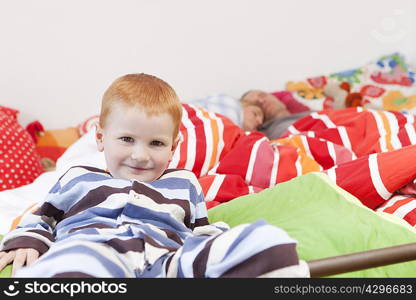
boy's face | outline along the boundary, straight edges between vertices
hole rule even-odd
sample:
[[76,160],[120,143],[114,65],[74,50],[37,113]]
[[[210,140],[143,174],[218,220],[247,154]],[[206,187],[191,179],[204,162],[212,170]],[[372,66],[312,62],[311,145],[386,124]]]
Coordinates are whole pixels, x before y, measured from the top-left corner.
[[123,104],[114,104],[107,118],[104,129],[97,125],[96,140],[99,151],[104,151],[106,161],[108,169],[115,178],[132,179],[147,182],[155,180],[161,176],[166,169],[172,157],[179,139],[174,140],[173,136],[174,132],[174,123],[172,117],[167,113],[149,116],[142,109],[129,107]]

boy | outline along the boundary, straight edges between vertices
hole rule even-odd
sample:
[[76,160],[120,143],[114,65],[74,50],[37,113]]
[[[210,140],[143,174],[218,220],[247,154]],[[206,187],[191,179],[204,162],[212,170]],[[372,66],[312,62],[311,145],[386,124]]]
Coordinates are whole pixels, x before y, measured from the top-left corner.
[[165,82],[153,76],[144,74],[129,74],[118,79],[108,88],[103,97],[99,124],[96,131],[97,150],[104,151],[108,171],[90,167],[78,166],[70,168],[53,187],[45,201],[37,211],[22,220],[18,227],[3,238],[0,256],[0,269],[12,261],[16,277],[218,277],[251,277],[278,274],[280,268],[285,267],[305,271],[305,265],[300,265],[295,250],[295,242],[279,229],[261,222],[241,225],[229,230],[225,224],[208,224],[207,213],[201,188],[194,174],[187,170],[167,169],[178,142],[182,107],[174,90]]

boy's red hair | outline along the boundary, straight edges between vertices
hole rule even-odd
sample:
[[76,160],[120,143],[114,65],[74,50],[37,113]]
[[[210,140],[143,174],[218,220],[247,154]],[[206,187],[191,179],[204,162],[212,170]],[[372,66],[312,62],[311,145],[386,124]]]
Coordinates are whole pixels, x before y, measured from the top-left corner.
[[115,80],[108,88],[103,95],[99,122],[101,127],[104,128],[106,120],[111,111],[113,104],[122,103],[134,107],[144,108],[148,115],[157,115],[161,113],[167,113],[171,115],[175,124],[174,138],[179,133],[179,127],[182,115],[182,105],[174,89],[166,82],[152,75],[141,73],[139,74],[127,74]]

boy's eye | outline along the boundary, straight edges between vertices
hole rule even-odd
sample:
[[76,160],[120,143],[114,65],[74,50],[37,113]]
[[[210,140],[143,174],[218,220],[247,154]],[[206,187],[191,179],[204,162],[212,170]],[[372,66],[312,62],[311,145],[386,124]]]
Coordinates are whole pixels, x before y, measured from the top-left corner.
[[162,146],[165,144],[163,142],[155,140],[156,141],[152,141],[151,144],[153,146]]
[[120,140],[124,142],[129,143],[133,142],[135,140],[133,138],[129,137],[125,136],[127,137],[121,137]]

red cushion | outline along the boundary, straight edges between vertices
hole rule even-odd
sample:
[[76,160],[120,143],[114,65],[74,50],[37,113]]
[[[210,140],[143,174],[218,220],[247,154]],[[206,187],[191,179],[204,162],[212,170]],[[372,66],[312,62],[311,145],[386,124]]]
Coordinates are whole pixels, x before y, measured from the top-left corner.
[[14,188],[31,183],[44,171],[40,161],[40,157],[37,151],[33,140],[30,135],[17,121],[17,115],[18,111],[1,106],[0,107],[0,191]]
[[291,92],[285,91],[281,91],[279,92],[275,92],[271,94],[277,97],[277,98],[285,104],[288,110],[291,114],[296,114],[301,112],[310,111],[310,108],[306,106],[294,98]]

